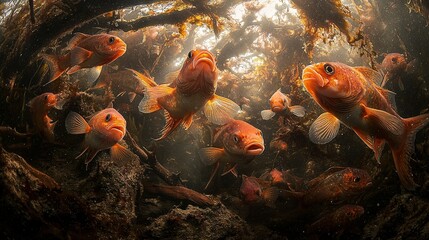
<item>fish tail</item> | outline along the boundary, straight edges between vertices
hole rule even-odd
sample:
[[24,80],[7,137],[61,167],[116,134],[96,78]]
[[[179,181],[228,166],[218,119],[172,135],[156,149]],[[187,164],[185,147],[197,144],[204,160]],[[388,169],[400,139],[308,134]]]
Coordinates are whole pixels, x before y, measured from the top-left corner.
[[173,119],[167,111],[164,111],[164,115],[166,120],[166,124],[165,125],[161,131],[161,136],[158,138],[154,140],[158,141],[161,140],[165,138],[172,132],[180,125],[182,124],[183,120],[183,119]]
[[418,185],[414,182],[410,168],[409,163],[411,156],[414,152],[414,144],[417,132],[429,123],[429,114],[424,114],[410,118],[408,118],[403,120],[405,125],[405,134],[402,134],[403,138],[399,145],[392,147],[393,154],[395,166],[401,182],[406,189],[410,190],[414,190]]
[[42,58],[45,60],[49,67],[50,71],[50,80],[44,85],[46,85],[52,82],[60,77],[67,69],[68,68],[64,66],[66,65],[64,62],[63,58],[52,55],[44,54],[42,54]]

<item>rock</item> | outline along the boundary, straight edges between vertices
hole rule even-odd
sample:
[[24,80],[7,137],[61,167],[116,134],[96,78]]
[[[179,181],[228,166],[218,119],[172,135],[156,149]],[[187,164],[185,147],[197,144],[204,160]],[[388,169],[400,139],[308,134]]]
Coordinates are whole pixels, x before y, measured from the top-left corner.
[[395,195],[384,209],[384,210],[379,211],[376,217],[365,226],[363,238],[366,239],[388,239],[392,238],[399,239],[429,239],[429,213],[427,210],[429,207],[429,202],[421,197],[410,194]]
[[88,239],[93,238],[94,226],[89,210],[77,197],[60,190],[60,186],[54,179],[30,166],[24,159],[15,154],[7,152],[0,148],[0,187],[1,191],[0,196],[0,225],[3,229],[0,233],[0,238],[5,239],[72,239]]
[[248,224],[238,216],[229,210],[222,204],[219,203],[211,208],[200,208],[189,204],[186,209],[175,208],[166,214],[154,219],[151,224],[142,230],[143,236],[144,238],[171,239],[252,239],[254,235]]

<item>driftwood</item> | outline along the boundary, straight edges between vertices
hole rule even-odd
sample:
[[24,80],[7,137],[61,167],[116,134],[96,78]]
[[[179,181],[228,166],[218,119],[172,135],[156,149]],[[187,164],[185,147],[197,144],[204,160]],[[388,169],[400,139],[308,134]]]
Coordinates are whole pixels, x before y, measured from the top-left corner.
[[172,173],[162,165],[159,163],[154,153],[150,151],[145,148],[141,148],[131,136],[129,132],[128,131],[125,137],[125,140],[131,149],[142,161],[146,162],[157,175],[163,180],[170,185],[182,186],[182,181],[180,178],[179,174]]
[[156,184],[144,183],[144,187],[145,191],[155,194],[158,194],[175,199],[192,201],[191,202],[201,206],[210,206],[214,205],[214,203],[211,199],[204,195],[200,193],[182,186],[172,186],[162,185]]
[[8,126],[0,126],[0,136],[4,135],[8,135],[11,136],[23,138],[28,137],[32,135],[31,133],[21,133],[19,132],[15,129]]

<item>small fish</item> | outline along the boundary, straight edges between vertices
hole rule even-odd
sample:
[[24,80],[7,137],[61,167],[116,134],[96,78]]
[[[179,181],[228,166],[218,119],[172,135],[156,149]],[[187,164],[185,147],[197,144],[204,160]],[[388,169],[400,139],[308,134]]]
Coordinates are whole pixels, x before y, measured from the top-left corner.
[[32,114],[32,121],[34,125],[35,132],[39,133],[50,142],[54,142],[55,139],[54,134],[54,129],[57,122],[52,122],[52,119],[48,116],[48,112],[53,108],[61,110],[66,100],[61,97],[60,94],[44,93],[38,96],[37,96],[28,102],[27,105],[29,107]]
[[133,157],[133,153],[118,143],[126,135],[126,121],[121,114],[112,108],[107,108],[95,114],[88,123],[80,114],[73,112],[69,113],[65,121],[66,130],[71,134],[85,134],[84,147],[84,151],[75,158],[80,158],[86,151],[87,155],[85,162],[87,166],[93,159],[100,150],[110,149],[111,157],[116,162],[122,162]]
[[404,85],[401,79],[401,76],[406,72],[407,66],[407,61],[404,55],[399,53],[388,53],[390,54],[386,54],[380,66],[381,71],[384,73],[383,83],[382,81],[381,87],[384,87],[386,83],[390,81],[395,80],[397,81],[401,90],[404,90]]
[[308,233],[321,233],[340,234],[343,230],[351,225],[355,221],[364,214],[364,207],[357,205],[345,205],[332,212],[327,214],[323,216],[319,219],[311,224],[308,228]]
[[337,203],[362,192],[372,184],[370,175],[365,170],[353,168],[336,167],[332,167],[317,177],[313,179],[306,184],[307,189],[301,199],[303,204],[307,206],[315,204],[326,203]]
[[264,145],[264,141],[261,130],[260,130],[245,122],[240,120],[233,120],[219,128],[219,130],[214,134],[213,141],[213,146],[200,149],[198,153],[202,162],[208,165],[212,165],[217,164],[206,187],[207,187],[216,173],[221,161],[229,164],[227,165],[234,165],[230,169],[221,175],[224,175],[230,172],[237,176],[235,169],[237,164],[248,163],[254,159],[258,155],[262,154],[265,148]]
[[68,51],[65,55],[59,56],[44,54],[42,56],[47,62],[50,68],[51,75],[49,82],[45,84],[45,85],[57,79],[65,72],[70,75],[83,68],[94,68],[95,66],[99,76],[101,70],[101,66],[109,63],[115,60],[121,56],[126,52],[126,44],[119,38],[115,36],[107,34],[88,35],[81,33],[76,33],[74,37],[70,41],[66,49]]
[[[129,101],[132,103],[137,95],[144,96],[146,86],[140,78],[135,78],[133,73],[128,70],[116,72],[111,73],[104,71],[101,73],[100,77],[96,83],[91,89],[95,89],[102,88],[108,86],[112,86],[112,87],[124,92],[128,92]],[[154,81],[145,75],[141,75],[141,77],[147,79],[146,81]]]
[[261,205],[265,205],[272,208],[275,208],[275,203],[279,195],[277,187],[271,187],[269,182],[262,180],[252,176],[250,178],[243,174],[242,179],[242,183],[240,189],[240,196],[244,203],[249,204]]
[[288,144],[284,141],[278,138],[273,140],[270,143],[270,149],[274,150],[275,151],[283,152],[287,151],[288,147]]
[[271,109],[261,111],[261,115],[264,120],[268,120],[272,118],[277,114],[275,113],[279,113],[287,109],[289,109],[290,112],[296,116],[301,117],[305,116],[305,108],[299,105],[297,105],[291,106],[291,99],[280,91],[282,89],[278,89],[271,97],[269,100]]
[[292,191],[298,191],[302,190],[304,181],[300,178],[291,174],[289,170],[285,171],[281,171],[275,168],[270,171],[268,171],[261,175],[260,179],[270,181],[272,186],[275,186],[283,189],[287,188]]
[[184,129],[188,129],[192,124],[194,114],[202,108],[204,109],[204,113],[210,122],[220,125],[225,124],[238,114],[240,107],[234,102],[228,99],[215,94],[217,86],[218,74],[215,58],[212,53],[206,50],[191,50],[176,79],[169,85],[158,85],[153,80],[146,78],[136,71],[132,70],[136,76],[146,83],[146,93],[139,105],[139,110],[144,113],[150,113],[161,109],[165,110],[166,125],[162,129],[161,137],[156,140],[160,140],[166,137],[179,126],[182,125]]
[[413,179],[409,165],[409,161],[414,149],[415,134],[429,122],[429,113],[410,118],[401,118],[395,110],[394,93],[379,87],[383,79],[379,73],[369,68],[363,67],[353,67],[337,62],[319,63],[307,66],[303,71],[303,82],[306,89],[317,103],[326,111],[317,118],[310,127],[309,137],[314,143],[323,144],[330,142],[338,133],[341,122],[356,133],[366,145],[374,151],[375,159],[379,162],[385,143],[389,145],[391,149],[396,169],[401,182],[405,188],[411,190],[418,186]]

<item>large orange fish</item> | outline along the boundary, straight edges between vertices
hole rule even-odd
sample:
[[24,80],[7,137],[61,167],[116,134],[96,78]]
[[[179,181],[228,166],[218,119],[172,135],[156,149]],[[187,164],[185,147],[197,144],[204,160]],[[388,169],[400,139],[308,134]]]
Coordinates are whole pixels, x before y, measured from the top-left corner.
[[65,101],[59,94],[48,93],[44,93],[34,98],[27,103],[27,105],[30,109],[32,116],[32,121],[34,125],[34,131],[41,134],[44,137],[50,142],[54,142],[55,139],[53,130],[54,130],[56,122],[53,122],[51,118],[48,115],[48,113],[52,108],[61,109]]
[[70,41],[67,48],[68,52],[64,55],[60,56],[56,56],[44,54],[42,56],[47,62],[49,64],[51,76],[48,83],[52,82],[62,75],[67,70],[67,74],[71,74],[83,68],[95,68],[95,71],[99,74],[101,70],[101,66],[109,63],[115,60],[126,52],[126,44],[119,38],[115,36],[107,34],[88,35],[81,33],[76,33],[74,37]]
[[118,143],[126,135],[126,121],[121,114],[112,108],[107,108],[95,114],[88,123],[80,114],[73,112],[69,113],[65,121],[65,126],[69,134],[85,134],[84,147],[84,151],[75,158],[80,158],[86,151],[87,155],[85,162],[88,165],[100,150],[110,149],[111,157],[116,161],[123,161],[132,157],[133,155],[130,151]]
[[152,80],[132,69],[136,76],[142,80],[147,86],[147,91],[139,106],[139,110],[144,113],[150,113],[161,109],[165,110],[166,125],[163,128],[161,137],[158,140],[165,138],[181,124],[187,130],[191,125],[194,114],[202,108],[204,109],[205,116],[212,122],[219,125],[227,123],[239,112],[240,108],[237,104],[228,99],[215,94],[217,84],[218,76],[215,58],[212,53],[206,50],[191,50],[183,65],[177,78],[169,85],[158,85]]
[[206,187],[206,189],[219,168],[221,162],[225,163],[230,167],[228,171],[224,172],[223,175],[230,172],[237,176],[235,169],[236,166],[241,163],[248,163],[254,159],[258,155],[262,154],[265,148],[264,145],[264,141],[261,130],[258,129],[246,122],[239,120],[233,120],[222,126],[215,134],[213,138],[213,146],[200,149],[199,151],[199,155],[203,163],[207,165],[212,165],[216,164],[215,168]]
[[417,131],[424,127],[429,121],[429,113],[406,119],[401,118],[395,111],[396,107],[392,98],[392,93],[378,86],[384,80],[379,73],[366,67],[353,67],[338,62],[320,63],[308,66],[303,70],[303,84],[312,97],[326,112],[319,116],[310,128],[310,139],[314,142],[320,144],[329,143],[337,134],[341,122],[351,129],[364,141],[366,145],[374,151],[376,160],[379,161],[386,141],[391,148],[397,172],[402,183],[407,189],[414,189],[417,185],[413,180],[409,165],[410,158],[414,151],[414,142]]
[[305,114],[305,108],[299,105],[296,105],[292,106],[291,103],[291,99],[286,95],[280,91],[282,89],[278,89],[271,97],[269,100],[270,104],[270,109],[265,110],[261,111],[261,115],[264,120],[268,120],[275,116],[276,114],[286,110],[287,109],[294,115],[299,117],[303,117]]

